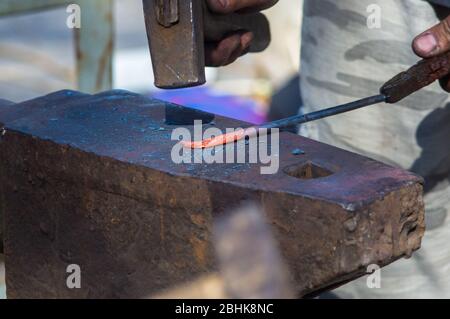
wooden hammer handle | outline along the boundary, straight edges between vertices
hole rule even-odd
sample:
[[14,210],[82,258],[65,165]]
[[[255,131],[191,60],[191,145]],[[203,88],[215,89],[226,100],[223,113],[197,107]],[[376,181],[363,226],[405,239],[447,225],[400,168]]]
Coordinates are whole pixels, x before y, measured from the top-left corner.
[[204,3],[204,20],[205,40],[207,41],[216,42],[221,40],[228,34],[239,31],[251,31],[255,35],[248,52],[260,52],[264,50],[269,46],[271,39],[270,26],[268,20],[263,13],[240,14],[236,13],[223,15],[212,13]]
[[406,71],[399,74],[384,84],[380,91],[386,98],[386,103],[396,103],[417,91],[450,74],[450,52],[445,53],[445,54],[435,57],[422,60]]

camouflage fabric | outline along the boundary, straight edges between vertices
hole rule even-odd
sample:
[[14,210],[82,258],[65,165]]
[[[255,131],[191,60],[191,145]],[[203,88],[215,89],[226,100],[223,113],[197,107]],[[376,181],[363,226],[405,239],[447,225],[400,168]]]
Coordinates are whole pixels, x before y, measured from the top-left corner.
[[[303,126],[300,130],[300,134],[358,153],[363,154],[389,164],[414,171],[425,178],[427,231],[421,249],[410,259],[401,260],[381,270],[381,289],[369,289],[364,278],[336,290],[340,296],[353,297],[446,297],[450,297],[450,220],[448,216],[450,211],[450,96],[440,89],[439,85],[435,84],[395,105],[378,105]],[[419,60],[411,51],[411,41],[417,35],[438,22],[437,13],[430,3],[422,0],[305,0],[303,26],[301,68],[301,91],[305,106],[304,113],[377,94],[383,83]],[[377,4],[381,10],[381,28],[369,28],[367,24],[369,5]]]

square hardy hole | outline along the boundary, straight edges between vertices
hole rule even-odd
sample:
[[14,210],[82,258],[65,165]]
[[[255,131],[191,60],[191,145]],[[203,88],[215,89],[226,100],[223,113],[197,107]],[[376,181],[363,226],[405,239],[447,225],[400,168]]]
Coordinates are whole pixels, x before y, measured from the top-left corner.
[[326,177],[336,173],[328,169],[322,167],[312,162],[308,161],[309,162],[289,166],[284,169],[284,172],[290,176],[301,179],[314,179]]

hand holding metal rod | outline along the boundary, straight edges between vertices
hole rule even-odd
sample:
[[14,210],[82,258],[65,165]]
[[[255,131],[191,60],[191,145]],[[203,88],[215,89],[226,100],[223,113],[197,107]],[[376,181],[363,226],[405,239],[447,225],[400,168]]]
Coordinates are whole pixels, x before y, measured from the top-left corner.
[[207,148],[229,143],[239,140],[247,136],[257,134],[258,130],[262,128],[266,129],[281,128],[305,123],[344,113],[383,102],[388,103],[396,103],[419,90],[450,74],[450,51],[440,56],[422,60],[408,70],[397,75],[383,85],[380,90],[380,94],[342,105],[306,114],[294,116],[260,125],[242,129],[230,134],[226,134],[202,141],[184,143],[184,147],[195,148]]

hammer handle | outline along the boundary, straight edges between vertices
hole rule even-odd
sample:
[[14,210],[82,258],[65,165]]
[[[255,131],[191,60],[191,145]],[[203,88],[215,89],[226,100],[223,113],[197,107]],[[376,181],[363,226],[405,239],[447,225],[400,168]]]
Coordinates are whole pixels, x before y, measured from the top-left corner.
[[253,33],[254,37],[249,49],[249,52],[260,52],[264,50],[269,46],[271,38],[269,21],[267,19],[264,14],[260,13],[242,14],[237,13],[222,15],[213,13],[204,5],[204,20],[205,40],[207,41],[216,42],[221,40],[229,33],[240,31],[249,31]]
[[445,53],[445,54],[435,57],[422,60],[406,71],[399,74],[384,84],[380,91],[386,98],[386,103],[396,103],[417,91],[450,74],[450,52]]

